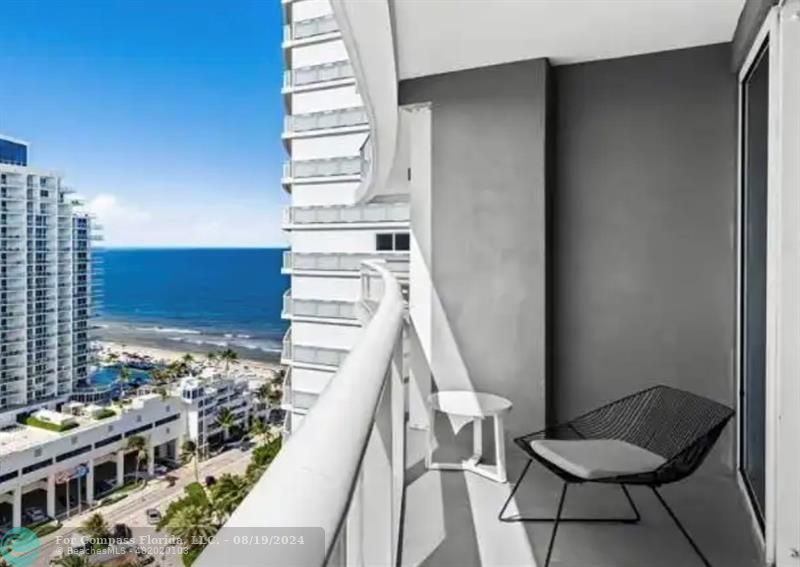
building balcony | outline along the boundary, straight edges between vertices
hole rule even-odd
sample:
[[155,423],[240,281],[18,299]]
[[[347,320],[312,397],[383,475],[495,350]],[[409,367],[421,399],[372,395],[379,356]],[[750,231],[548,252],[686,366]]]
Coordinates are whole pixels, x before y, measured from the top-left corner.
[[343,361],[346,358],[349,351],[342,349],[319,347],[311,345],[294,344],[292,340],[291,329],[284,335],[281,357],[282,364],[297,366],[303,366],[325,370],[335,370]]
[[402,228],[408,227],[409,219],[409,205],[406,201],[395,203],[381,203],[357,206],[322,206],[288,207],[284,210],[283,224],[285,229],[312,228],[328,228],[342,226],[354,226],[375,225],[385,229],[395,226]]
[[329,182],[356,181],[360,180],[361,164],[360,156],[351,157],[344,157],[296,161],[288,161],[284,163],[281,182],[287,190],[293,183],[314,183]]
[[283,262],[282,273],[289,274],[328,275],[337,275],[358,277],[362,262],[370,260],[381,260],[385,262],[389,270],[401,278],[407,278],[409,267],[409,252],[384,252],[344,254],[334,253],[304,253],[285,251],[283,255]]
[[[551,530],[549,525],[501,522],[497,514],[511,493],[512,485],[493,481],[470,472],[425,469],[428,432],[407,421],[409,381],[403,353],[404,304],[399,282],[378,262],[363,273],[362,290],[365,328],[358,344],[338,361],[338,370],[321,394],[292,391],[291,373],[287,373],[282,405],[288,412],[284,448],[220,532],[217,541],[231,539],[240,526],[261,527],[323,528],[324,537],[314,553],[296,563],[306,565],[371,565],[446,566],[543,565]],[[562,523],[551,567],[601,566],[606,567],[695,565],[700,561],[646,488],[629,488],[643,519],[638,525]],[[760,564],[742,497],[733,478],[700,473],[666,490],[677,514],[686,519],[695,539],[716,565],[755,567]],[[551,516],[562,485],[547,469],[538,468],[511,501],[510,514],[525,513]],[[625,514],[613,487],[579,487],[567,505],[570,516],[612,515]],[[247,546],[208,546],[196,564],[205,567],[225,561],[243,566],[284,565],[290,561],[276,548],[260,548],[258,559],[247,560]],[[436,441],[443,458],[459,458],[454,452],[472,444],[468,427],[457,432],[442,418],[434,424]],[[509,442],[507,449],[510,479],[517,479],[528,459]],[[301,356],[288,335],[285,357],[294,363]],[[302,425],[293,431],[292,412],[303,415]]]
[[284,71],[283,93],[288,94],[292,92],[311,90],[322,88],[330,88],[343,85],[354,84],[355,80],[352,67],[348,60],[292,69]]
[[291,399],[292,401],[291,386],[292,382],[291,380],[292,370],[291,366],[287,366],[285,370],[284,378],[282,384],[282,389],[281,408],[287,411],[291,411]]
[[318,136],[327,135],[335,133],[339,134],[368,131],[368,118],[364,107],[356,107],[302,114],[286,115],[284,121],[284,131],[282,135],[285,142],[293,138]]
[[319,17],[297,21],[283,26],[283,45],[284,49],[289,49],[294,46],[303,45],[339,38],[341,35],[336,21],[332,13]]
[[283,298],[282,318],[293,320],[321,320],[340,323],[356,324],[355,303],[343,301],[308,299],[296,299],[292,297],[291,291],[286,291]]

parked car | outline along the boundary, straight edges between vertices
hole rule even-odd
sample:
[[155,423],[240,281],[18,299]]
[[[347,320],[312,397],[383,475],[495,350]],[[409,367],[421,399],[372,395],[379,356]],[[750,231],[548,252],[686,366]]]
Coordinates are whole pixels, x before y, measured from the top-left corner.
[[162,464],[161,464],[154,466],[154,474],[157,476],[162,476],[166,475],[169,471],[168,467]]
[[101,495],[109,492],[114,489],[116,485],[116,481],[111,479],[103,480],[97,482],[96,487],[96,494]]
[[24,512],[25,517],[29,523],[37,523],[44,522],[47,518],[46,514],[39,508],[29,508]]
[[153,525],[158,524],[162,518],[161,514],[159,510],[154,508],[150,508],[146,510],[146,516],[148,524]]

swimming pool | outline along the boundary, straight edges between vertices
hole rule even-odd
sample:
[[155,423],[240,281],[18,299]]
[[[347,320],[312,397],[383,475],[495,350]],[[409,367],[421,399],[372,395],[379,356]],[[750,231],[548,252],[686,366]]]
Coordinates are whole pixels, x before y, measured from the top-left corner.
[[[117,381],[122,366],[118,365],[100,367],[97,371],[90,376],[89,380],[92,385],[97,386],[111,385]],[[130,374],[130,383],[139,385],[149,382],[150,378],[150,373],[145,370],[129,368]]]

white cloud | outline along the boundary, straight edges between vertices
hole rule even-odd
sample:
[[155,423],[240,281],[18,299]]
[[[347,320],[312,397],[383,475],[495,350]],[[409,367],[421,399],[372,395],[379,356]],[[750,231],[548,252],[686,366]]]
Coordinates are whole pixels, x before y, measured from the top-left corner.
[[191,203],[165,202],[161,203],[128,202],[112,194],[102,193],[88,200],[87,207],[103,226],[104,244],[108,246],[148,246],[240,247],[284,245],[286,241],[281,230],[281,213],[279,207],[260,202],[227,204],[195,202]]

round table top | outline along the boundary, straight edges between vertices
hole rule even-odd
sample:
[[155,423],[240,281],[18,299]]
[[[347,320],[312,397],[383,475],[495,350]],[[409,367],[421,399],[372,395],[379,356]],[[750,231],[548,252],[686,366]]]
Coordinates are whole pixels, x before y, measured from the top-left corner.
[[512,403],[508,400],[495,394],[465,390],[449,390],[430,395],[430,402],[433,408],[447,414],[471,417],[483,417],[496,415],[511,409]]

